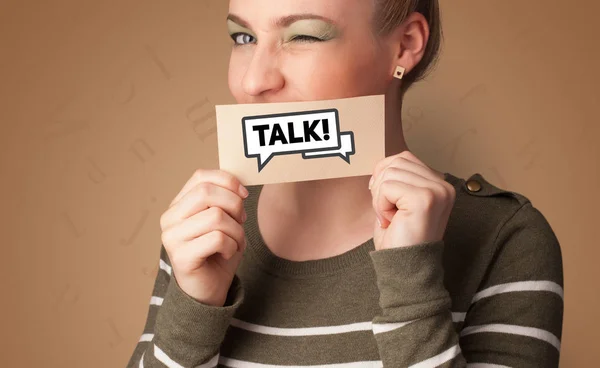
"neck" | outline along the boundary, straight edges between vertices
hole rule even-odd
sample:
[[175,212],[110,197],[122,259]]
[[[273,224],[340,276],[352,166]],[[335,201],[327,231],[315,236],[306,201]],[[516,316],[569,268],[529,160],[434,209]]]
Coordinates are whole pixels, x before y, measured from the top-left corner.
[[[363,176],[358,176],[319,180],[271,184],[265,185],[277,201],[278,209],[296,223],[306,225],[310,228],[311,224],[320,224],[319,228],[331,229],[334,233],[350,226],[364,224],[375,223],[375,213],[372,207],[372,196],[368,188],[368,184],[371,174]],[[387,94],[385,104],[386,108],[385,115],[385,156],[394,155],[408,149],[404,139],[401,117],[401,110],[402,106],[397,95]]]

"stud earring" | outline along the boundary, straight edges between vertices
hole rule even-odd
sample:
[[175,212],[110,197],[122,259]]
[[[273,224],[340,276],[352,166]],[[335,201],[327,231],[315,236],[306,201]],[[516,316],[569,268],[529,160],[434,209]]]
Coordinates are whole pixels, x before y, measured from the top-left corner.
[[403,79],[402,78],[406,69],[401,66],[397,66],[395,71],[394,73],[394,77],[399,79]]

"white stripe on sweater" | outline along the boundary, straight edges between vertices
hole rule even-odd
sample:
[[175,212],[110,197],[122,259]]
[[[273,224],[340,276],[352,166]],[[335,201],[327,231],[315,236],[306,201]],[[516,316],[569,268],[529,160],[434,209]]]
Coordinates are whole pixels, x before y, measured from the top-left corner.
[[373,323],[372,329],[374,334],[377,334],[392,331],[399,328],[403,327],[411,323],[416,321],[417,320],[413,320],[411,321],[402,322],[394,323]]
[[[177,363],[169,357],[168,357],[166,353],[159,348],[155,343],[154,346],[154,354],[157,359],[164,364],[169,368],[184,368],[183,366]],[[207,362],[196,366],[193,368],[214,368],[219,360],[221,354],[217,353],[216,355]]]
[[154,354],[155,358],[164,364],[169,368],[184,368],[184,367],[173,360],[163,351],[155,344],[154,345]]
[[362,322],[342,325],[332,326],[297,328],[282,328],[260,325],[247,322],[234,318],[231,319],[231,325],[242,329],[264,334],[282,336],[308,336],[336,334],[358,331],[368,331],[372,330],[372,322]]
[[219,361],[220,357],[220,353],[218,353],[206,363],[199,365],[193,368],[212,368],[216,367]]
[[548,342],[560,351],[561,342],[555,335],[548,331],[537,328],[505,324],[487,324],[483,325],[470,326],[461,330],[460,336],[463,336],[475,333],[488,332],[504,333],[513,334],[531,337]]
[[464,321],[466,316],[466,312],[463,313],[459,312],[452,312],[452,321],[455,322],[462,322]]
[[220,357],[219,363],[228,367],[235,368],[379,368],[383,367],[382,361],[364,361],[344,363],[337,363],[317,365],[278,365],[258,363],[234,359],[232,358]]
[[562,287],[557,283],[550,281],[522,281],[518,282],[514,282],[501,284],[490,287],[476,293],[473,298],[471,303],[474,303],[481,299],[502,293],[524,291],[547,291],[556,293],[564,300],[564,292]]
[[409,366],[409,368],[432,368],[437,367],[442,364],[452,359],[456,356],[461,352],[460,348],[458,344],[457,344],[452,347],[441,353],[431,358],[425,360],[416,364]]
[[[418,320],[418,319],[412,321],[393,323],[373,323],[373,330],[374,334],[376,334],[391,331],[405,326],[409,324]],[[466,316],[466,313],[452,312],[452,322],[463,322]]]
[[169,266],[166,262],[161,259],[160,258],[159,267],[164,270],[170,275],[171,275],[172,270],[171,266]]
[[467,368],[511,368],[511,367],[503,365],[494,364],[488,363],[467,363]]
[[[371,331],[375,334],[391,331],[404,326],[415,321],[411,321],[392,323],[373,323],[369,321],[341,325],[329,326],[286,328],[274,327],[261,325],[243,321],[236,318],[232,318],[231,325],[238,328],[258,333],[270,335],[283,336],[312,336],[338,334],[360,331]],[[463,321],[465,317],[466,313],[452,313],[453,322]]]
[[152,341],[152,340],[154,336],[154,334],[144,334],[140,337],[139,341]]

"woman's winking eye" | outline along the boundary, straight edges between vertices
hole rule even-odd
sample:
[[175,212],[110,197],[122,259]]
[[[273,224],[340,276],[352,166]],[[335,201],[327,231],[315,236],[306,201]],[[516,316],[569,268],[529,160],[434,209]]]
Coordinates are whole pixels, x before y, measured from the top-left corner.
[[[293,23],[284,29],[282,36],[285,42],[305,43],[322,42],[335,38],[339,33],[336,27],[331,23],[316,19],[301,19]],[[251,30],[238,24],[230,19],[227,19],[227,25],[230,36],[234,42],[233,46],[240,46],[257,42],[257,37]]]

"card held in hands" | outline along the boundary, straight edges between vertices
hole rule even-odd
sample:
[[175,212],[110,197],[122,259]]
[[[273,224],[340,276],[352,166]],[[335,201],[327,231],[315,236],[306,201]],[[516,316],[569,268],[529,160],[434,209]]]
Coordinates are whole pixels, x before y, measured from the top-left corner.
[[371,175],[376,163],[385,157],[385,117],[384,94],[340,99],[296,102],[219,105],[215,106],[216,112],[218,144],[219,168],[234,175],[245,185],[252,185],[313,180],[364,175]]

